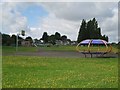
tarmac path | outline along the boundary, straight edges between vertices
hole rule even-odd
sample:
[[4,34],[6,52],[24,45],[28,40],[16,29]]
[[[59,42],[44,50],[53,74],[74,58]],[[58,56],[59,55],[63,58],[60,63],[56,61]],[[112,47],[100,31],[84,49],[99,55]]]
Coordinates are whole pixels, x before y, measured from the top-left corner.
[[[27,56],[38,56],[51,57],[66,57],[75,58],[76,57],[81,58],[85,57],[85,55],[79,52],[75,51],[53,51],[43,50],[39,49],[38,51],[34,52],[18,52],[13,55]],[[112,53],[108,53],[103,56],[102,57],[111,58],[109,57],[113,58],[117,58],[118,56],[118,54]],[[94,55],[93,53],[93,57],[101,57],[100,55]],[[91,57],[90,54],[87,54],[86,57]]]

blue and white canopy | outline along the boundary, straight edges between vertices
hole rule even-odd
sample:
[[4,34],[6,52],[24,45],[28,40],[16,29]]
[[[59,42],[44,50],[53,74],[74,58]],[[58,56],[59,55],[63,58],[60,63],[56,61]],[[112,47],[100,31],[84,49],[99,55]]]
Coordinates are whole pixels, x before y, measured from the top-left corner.
[[88,45],[89,43],[92,44],[98,44],[96,45],[101,44],[107,44],[109,43],[104,40],[98,39],[86,39],[88,40],[83,40],[83,41],[79,43],[82,45]]

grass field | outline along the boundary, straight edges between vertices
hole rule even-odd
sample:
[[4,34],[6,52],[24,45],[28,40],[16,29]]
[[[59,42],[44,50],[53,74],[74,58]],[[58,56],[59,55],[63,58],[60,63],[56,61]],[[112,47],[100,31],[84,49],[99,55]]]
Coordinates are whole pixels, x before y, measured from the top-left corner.
[[3,74],[2,72],[3,78],[3,83],[2,81],[3,88],[117,88],[118,86],[118,59],[116,58],[72,58],[54,58],[44,57],[26,56],[3,56]]
[[[2,49],[3,56],[2,57],[2,72],[3,70],[2,76],[3,76],[2,80],[2,84],[3,88],[117,88],[118,86],[118,58],[74,58],[50,57],[29,56],[9,56],[9,54],[12,55],[16,52],[16,48],[11,46],[3,46]],[[49,47],[18,47],[18,52],[35,52],[39,50],[61,51],[76,51],[75,46],[53,46]],[[118,52],[118,49],[115,47],[113,47],[113,52]],[[83,46],[82,49],[84,49]]]
[[[11,54],[16,53],[16,48],[17,47],[9,46],[3,46],[2,49],[2,53],[5,54]],[[35,47],[18,47],[18,51],[17,52],[36,52],[37,50],[37,48]]]
[[[18,52],[35,52],[39,50],[39,49],[51,51],[76,51],[76,46],[52,46],[50,47],[18,47]],[[12,53],[10,54],[15,53],[16,53],[16,47],[8,46],[3,46],[2,48],[2,52],[3,54],[7,54]],[[114,46],[112,48],[112,52],[116,53],[117,51],[118,53],[118,48]],[[86,47],[80,47],[80,50],[85,50],[88,48]],[[104,50],[105,48],[104,47],[100,47],[100,51],[106,51]],[[95,48],[97,47],[93,48],[93,50],[96,49],[97,51],[98,47],[97,49]]]

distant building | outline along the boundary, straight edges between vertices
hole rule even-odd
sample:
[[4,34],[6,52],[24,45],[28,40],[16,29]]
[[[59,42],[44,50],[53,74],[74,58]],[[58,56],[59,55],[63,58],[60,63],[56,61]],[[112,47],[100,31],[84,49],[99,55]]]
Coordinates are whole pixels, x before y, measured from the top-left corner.
[[21,44],[23,46],[27,46],[28,47],[33,45],[29,42],[31,41],[22,41]]
[[39,40],[35,39],[33,43],[34,44],[38,46],[43,46],[44,44],[42,40]]
[[63,45],[63,42],[60,40],[56,40],[55,44],[56,42],[56,45]]
[[77,45],[78,44],[77,41],[71,41],[71,45]]
[[70,45],[71,42],[67,40],[64,41],[60,40],[56,40],[55,44],[56,42],[56,45]]

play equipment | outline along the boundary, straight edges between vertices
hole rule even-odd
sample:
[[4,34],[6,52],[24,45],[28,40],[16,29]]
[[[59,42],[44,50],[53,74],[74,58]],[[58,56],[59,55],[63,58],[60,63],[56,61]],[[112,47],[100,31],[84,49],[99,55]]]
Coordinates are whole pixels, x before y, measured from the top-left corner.
[[112,51],[112,46],[109,44],[107,44],[109,43],[104,40],[98,39],[86,39],[88,40],[84,40],[77,44],[79,45],[76,46],[76,50],[81,53],[85,55],[85,58],[87,54],[91,55],[92,58],[94,54],[98,56],[98,55],[101,56],[102,56]]

